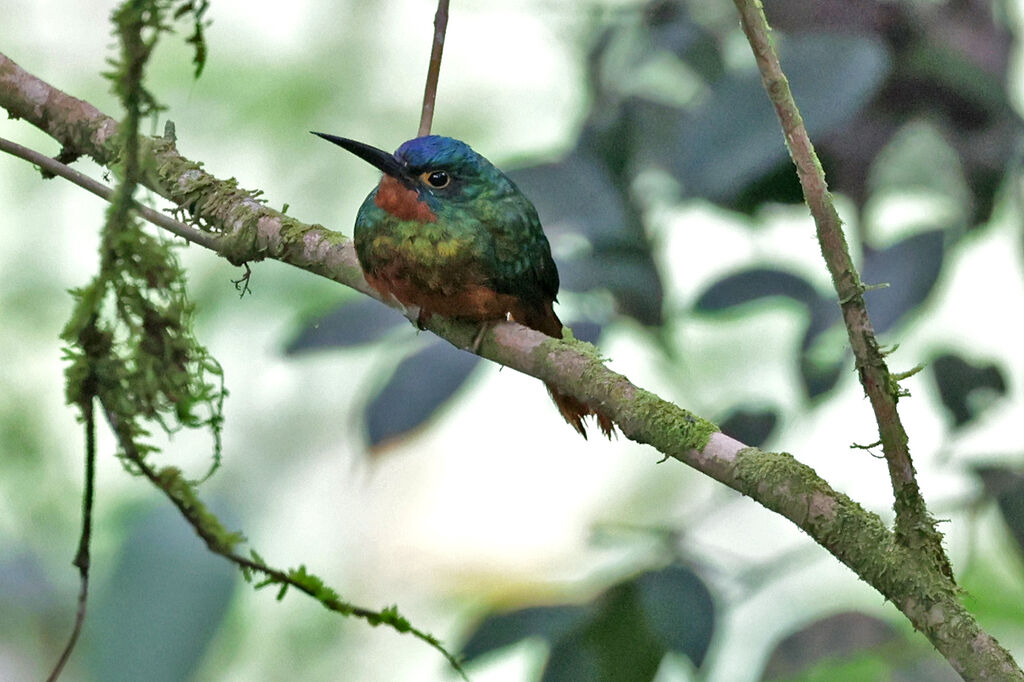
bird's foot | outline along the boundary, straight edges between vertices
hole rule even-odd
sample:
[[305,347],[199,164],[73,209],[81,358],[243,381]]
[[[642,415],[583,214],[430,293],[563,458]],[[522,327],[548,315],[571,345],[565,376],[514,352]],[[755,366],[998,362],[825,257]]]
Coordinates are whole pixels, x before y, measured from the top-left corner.
[[423,308],[420,308],[416,319],[415,324],[420,331],[426,330],[426,326],[432,316],[431,312]]
[[494,325],[494,321],[483,321],[480,325],[479,329],[473,341],[468,350],[474,354],[478,354],[479,348],[482,342],[484,336],[489,329]]

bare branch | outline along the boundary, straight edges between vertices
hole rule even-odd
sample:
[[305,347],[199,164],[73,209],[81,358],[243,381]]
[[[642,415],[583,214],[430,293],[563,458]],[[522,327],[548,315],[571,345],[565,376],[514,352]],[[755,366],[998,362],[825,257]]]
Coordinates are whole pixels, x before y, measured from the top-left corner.
[[442,55],[447,27],[449,0],[439,0],[434,20],[434,33],[422,108],[421,118],[417,136],[422,137],[430,134],[432,123]]

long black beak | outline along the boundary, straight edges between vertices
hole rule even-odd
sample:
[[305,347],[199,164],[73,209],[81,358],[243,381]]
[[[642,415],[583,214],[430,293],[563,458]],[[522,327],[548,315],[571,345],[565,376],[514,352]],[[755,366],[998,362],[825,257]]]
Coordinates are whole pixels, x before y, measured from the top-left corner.
[[311,131],[312,134],[335,144],[350,152],[379,169],[386,174],[399,180],[407,185],[412,185],[413,179],[404,165],[392,154],[375,147],[350,139],[328,134]]

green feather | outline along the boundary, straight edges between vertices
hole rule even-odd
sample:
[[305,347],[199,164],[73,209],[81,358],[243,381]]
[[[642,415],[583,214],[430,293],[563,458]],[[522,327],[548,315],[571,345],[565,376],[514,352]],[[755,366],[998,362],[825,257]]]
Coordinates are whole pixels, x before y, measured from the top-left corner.
[[515,295],[527,303],[538,305],[554,300],[559,287],[557,271],[535,207],[505,174],[462,142],[449,138],[431,136],[412,140],[401,146],[394,156],[406,165],[412,177],[442,169],[452,180],[444,189],[433,188],[424,181],[416,188],[420,197],[437,216],[436,222],[402,220],[376,205],[376,189],[367,197],[358,213],[354,234],[357,253],[364,270],[373,273],[388,267],[398,267],[421,286],[433,291],[450,290],[465,282],[482,278],[484,284],[499,293]]

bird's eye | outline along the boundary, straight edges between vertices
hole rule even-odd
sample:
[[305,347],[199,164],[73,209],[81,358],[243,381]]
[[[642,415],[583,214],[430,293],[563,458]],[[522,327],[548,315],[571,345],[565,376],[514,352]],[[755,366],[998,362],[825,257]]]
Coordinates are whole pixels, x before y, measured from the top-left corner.
[[432,188],[438,189],[442,189],[448,186],[452,180],[446,171],[440,170],[433,170],[425,172],[420,175],[421,180]]

